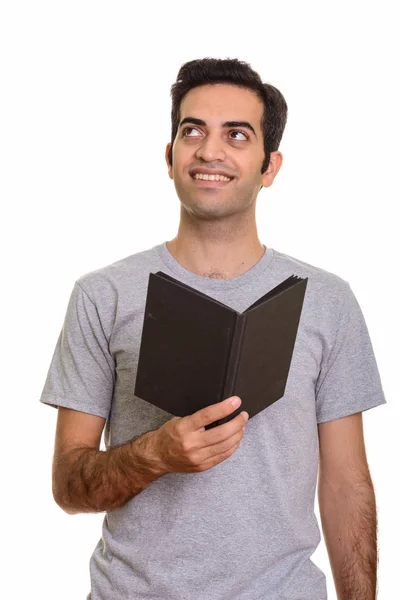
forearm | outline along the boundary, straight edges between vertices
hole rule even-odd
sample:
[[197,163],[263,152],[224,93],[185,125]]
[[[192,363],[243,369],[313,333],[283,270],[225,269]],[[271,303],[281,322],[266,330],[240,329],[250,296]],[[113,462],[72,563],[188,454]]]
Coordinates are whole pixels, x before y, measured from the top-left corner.
[[338,600],[375,600],[377,584],[377,520],[375,496],[372,481],[365,478],[362,482],[349,484],[336,489],[327,482],[320,481],[318,491],[322,527],[335,583]]
[[56,501],[63,510],[70,514],[110,511],[123,505],[164,474],[155,458],[152,432],[148,432],[136,440],[118,447],[114,447],[106,451],[87,448],[77,448],[59,457],[54,457],[53,470],[53,494]]

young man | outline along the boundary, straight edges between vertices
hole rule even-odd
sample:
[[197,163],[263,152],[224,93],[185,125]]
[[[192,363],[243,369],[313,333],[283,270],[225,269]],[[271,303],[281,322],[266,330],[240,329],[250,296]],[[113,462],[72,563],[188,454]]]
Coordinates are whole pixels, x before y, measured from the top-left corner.
[[[310,559],[321,539],[314,509],[317,478],[322,525],[339,598],[375,599],[377,558],[375,498],[363,440],[362,411],[386,403],[366,323],[347,280],[266,246],[258,238],[255,217],[256,198],[261,188],[271,186],[282,165],[282,155],[278,149],[287,119],[287,105],[280,91],[264,83],[248,64],[235,60],[203,59],[183,64],[172,90],[172,136],[165,153],[169,172],[182,206],[177,237],[80,277],[75,284],[41,398],[44,403],[59,407],[53,466],[53,491],[55,500],[66,513],[106,512],[102,535],[90,560],[91,600],[107,599],[232,600],[326,600],[326,576]],[[205,431],[206,425],[233,412],[232,397],[183,418],[174,417],[133,395],[149,273],[160,270],[241,312],[291,274],[309,278],[284,397],[247,422],[245,410],[223,425]],[[104,425],[106,451],[99,450]]]

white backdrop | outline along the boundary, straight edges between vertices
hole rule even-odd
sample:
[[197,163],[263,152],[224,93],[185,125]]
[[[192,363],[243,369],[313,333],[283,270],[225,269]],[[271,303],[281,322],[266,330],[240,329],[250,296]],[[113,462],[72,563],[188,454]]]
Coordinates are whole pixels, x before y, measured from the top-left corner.
[[[366,447],[377,500],[379,524],[379,599],[393,600],[398,591],[399,495],[396,476],[399,471],[397,363],[399,333],[397,268],[399,263],[397,206],[399,202],[399,117],[398,34],[394,2],[318,1],[187,3],[137,3],[125,1],[22,2],[11,0],[0,4],[0,128],[2,224],[2,362],[3,368],[2,477],[2,595],[9,600],[36,597],[45,600],[84,600],[89,590],[89,559],[101,534],[102,514],[68,516],[54,503],[51,492],[51,465],[57,411],[38,402],[75,279],[83,274],[176,236],[180,206],[164,160],[165,147],[170,139],[170,87],[184,61],[208,56],[243,59],[283,93],[289,106],[288,122],[280,148],[285,159],[273,186],[260,192],[257,203],[258,236],[267,245],[348,279],[366,317],[388,404],[363,413]],[[336,598],[324,539],[311,559],[326,573],[330,600]]]

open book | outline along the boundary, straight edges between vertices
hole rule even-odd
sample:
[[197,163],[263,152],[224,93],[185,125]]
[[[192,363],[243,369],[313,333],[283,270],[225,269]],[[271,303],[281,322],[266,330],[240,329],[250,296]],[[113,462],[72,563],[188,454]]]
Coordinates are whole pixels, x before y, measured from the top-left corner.
[[308,279],[292,275],[260,298],[243,312],[239,313],[226,305],[162,272],[149,273],[149,278],[137,374],[134,393],[138,397],[176,416],[184,417],[236,394],[243,400],[239,408],[226,417],[206,426],[206,430],[233,419],[244,409],[251,418],[281,398],[284,394],[304,299]]

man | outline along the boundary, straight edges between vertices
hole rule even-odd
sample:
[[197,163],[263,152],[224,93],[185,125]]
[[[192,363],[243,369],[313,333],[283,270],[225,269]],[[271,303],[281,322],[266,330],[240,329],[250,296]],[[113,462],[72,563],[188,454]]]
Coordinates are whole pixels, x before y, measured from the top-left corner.
[[[236,60],[202,59],[183,64],[172,90],[172,137],[166,149],[166,161],[182,207],[177,237],[80,277],[75,284],[41,398],[42,402],[59,408],[53,466],[53,491],[56,502],[68,513],[106,511],[102,535],[90,559],[91,600],[153,599],[172,600],[326,600],[326,576],[310,559],[321,539],[314,508],[318,468],[320,473],[318,490],[322,525],[339,599],[375,599],[377,558],[375,498],[363,440],[362,411],[386,403],[369,335],[362,312],[347,280],[266,246],[258,239],[255,215],[256,198],[261,188],[271,186],[282,165],[282,155],[278,150],[287,117],[287,105],[280,91],[264,83],[248,64]],[[241,312],[291,274],[309,279],[284,396],[246,423],[246,410],[225,424],[205,431],[206,425],[235,411],[231,397],[184,418],[174,417],[133,395],[149,273],[160,270]],[[104,425],[106,451],[99,450]]]

